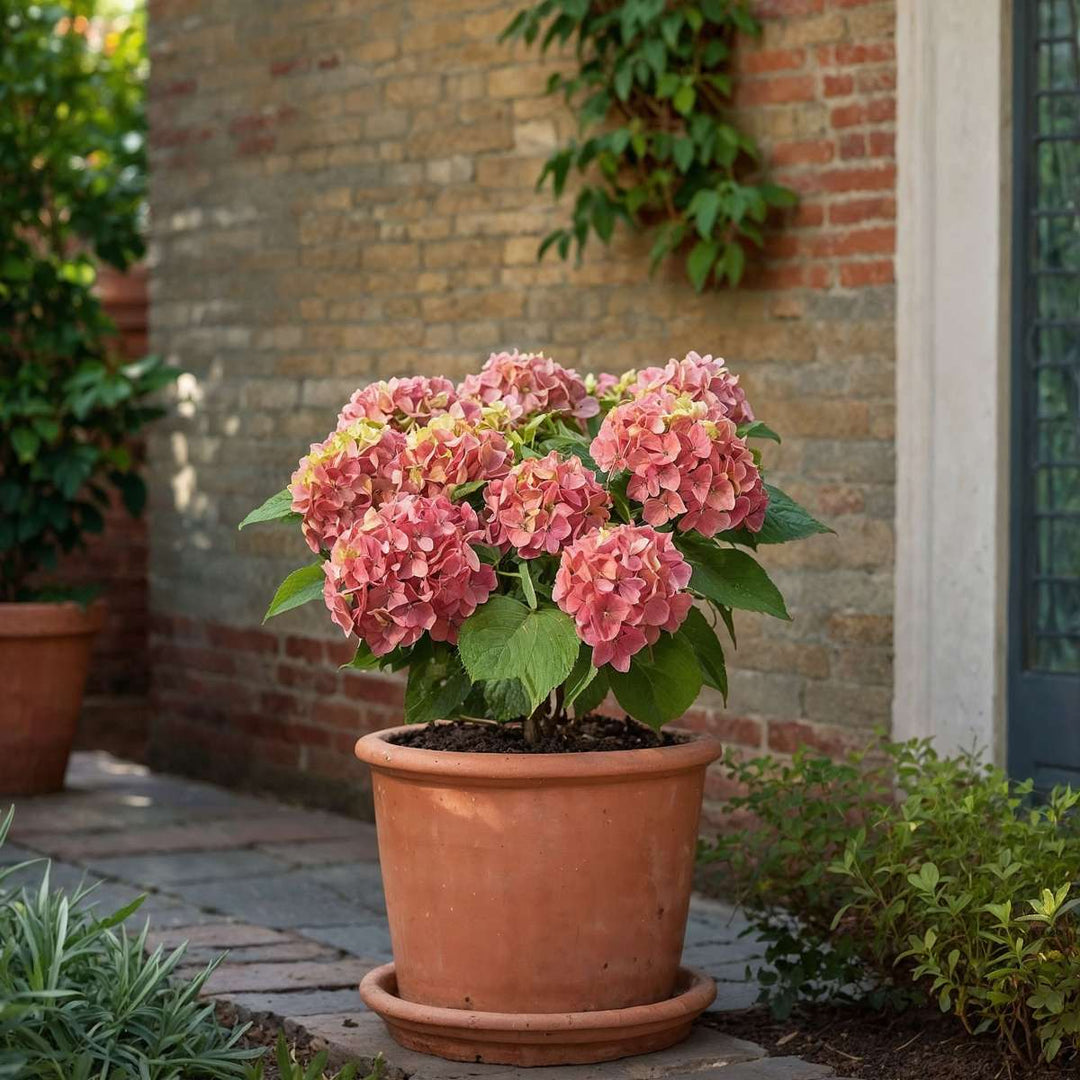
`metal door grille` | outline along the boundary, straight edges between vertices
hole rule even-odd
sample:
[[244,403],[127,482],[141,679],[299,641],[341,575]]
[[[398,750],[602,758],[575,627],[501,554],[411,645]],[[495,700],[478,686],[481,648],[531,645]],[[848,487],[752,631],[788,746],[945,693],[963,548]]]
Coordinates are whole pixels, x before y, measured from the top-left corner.
[[1015,313],[1021,331],[1017,406],[1020,410],[1014,479],[1018,488],[1014,511],[1018,517],[1020,597],[1020,666],[1031,672],[1080,673],[1080,0],[1018,0],[1018,33],[1028,41],[1017,70],[1017,190],[1016,281],[1019,288]]

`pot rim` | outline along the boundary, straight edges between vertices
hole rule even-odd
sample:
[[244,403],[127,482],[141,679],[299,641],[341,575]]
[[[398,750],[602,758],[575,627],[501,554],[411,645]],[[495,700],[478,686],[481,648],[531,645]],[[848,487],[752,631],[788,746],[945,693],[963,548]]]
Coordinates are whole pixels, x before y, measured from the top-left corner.
[[511,785],[524,781],[569,782],[617,782],[645,775],[655,777],[703,769],[722,754],[721,741],[712,735],[673,727],[666,730],[686,736],[686,741],[674,745],[630,750],[589,751],[574,753],[503,754],[438,750],[397,745],[389,741],[394,735],[415,729],[420,725],[403,725],[374,732],[360,738],[355,745],[355,755],[378,772],[408,779],[439,778],[451,781],[459,779]]
[[0,602],[0,638],[68,637],[92,634],[101,629],[105,622],[106,605],[103,599],[97,598],[85,607],[74,601],[40,602]]

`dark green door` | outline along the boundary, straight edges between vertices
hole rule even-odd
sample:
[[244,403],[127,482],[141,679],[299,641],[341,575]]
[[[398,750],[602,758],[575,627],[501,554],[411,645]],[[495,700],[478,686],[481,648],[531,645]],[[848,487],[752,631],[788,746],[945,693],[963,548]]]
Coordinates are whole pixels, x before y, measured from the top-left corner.
[[1080,786],[1080,0],[1015,0],[1015,97],[1013,276],[1011,564],[1009,626],[1008,766],[1014,777],[1034,777],[1039,788],[1065,781]]

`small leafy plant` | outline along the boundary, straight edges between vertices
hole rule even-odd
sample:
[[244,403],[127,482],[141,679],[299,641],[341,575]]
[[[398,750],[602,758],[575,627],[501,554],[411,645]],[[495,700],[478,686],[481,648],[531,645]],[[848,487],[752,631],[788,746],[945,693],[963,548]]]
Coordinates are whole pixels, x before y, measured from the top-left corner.
[[177,374],[153,357],[128,365],[110,354],[112,327],[92,289],[100,263],[124,270],[143,254],[139,212],[145,192],[144,43],[138,23],[116,24],[102,40],[91,0],[39,5],[0,0],[0,228],[0,601],[29,599],[43,572],[56,566],[59,556],[83,544],[85,535],[101,531],[111,485],[134,516],[141,512],[146,494],[130,449],[130,438],[161,412],[146,399]]
[[540,257],[553,247],[564,260],[575,244],[579,259],[591,233],[608,244],[618,223],[653,234],[650,269],[671,255],[685,256],[688,277],[699,292],[710,282],[737,285],[743,276],[748,246],[763,245],[762,226],[771,210],[794,205],[794,192],[761,179],[761,155],[754,141],[724,119],[732,97],[731,58],[736,35],[756,35],[761,31],[745,0],[626,0],[596,3],[585,0],[542,0],[518,12],[502,37],[540,45],[541,52],[573,40],[576,71],[551,75],[547,93],[561,93],[577,113],[581,137],[559,148],[546,160],[537,187],[549,180],[556,200],[563,194],[572,170],[590,177],[578,189],[570,226],[554,230],[541,242]]
[[729,776],[746,786],[746,794],[731,800],[732,809],[751,815],[752,826],[720,838],[704,852],[706,860],[722,863],[755,927],[768,942],[761,998],[783,1017],[799,999],[860,998],[879,1008],[934,1001],[943,1013],[953,1013],[970,1034],[993,1032],[1015,1058],[1027,1063],[1080,1053],[1080,926],[1074,892],[1080,860],[1080,792],[1056,787],[1043,802],[1032,802],[1032,783],[1014,784],[1000,771],[969,756],[939,759],[928,740],[882,745],[872,760],[858,754],[841,764],[802,750],[787,764],[765,757],[745,763],[728,756]]
[[[244,1077],[246,1064],[264,1051],[239,1047],[245,1026],[228,1032],[214,1019],[214,1005],[197,998],[216,963],[192,979],[178,981],[174,974],[184,955],[183,946],[166,955],[161,947],[146,954],[146,929],[130,935],[124,927],[144,898],[101,920],[87,904],[94,889],[81,887],[70,893],[51,891],[47,867],[38,888],[15,891],[4,887],[3,881],[28,863],[0,868],[0,1077],[78,1080],[107,1077],[111,1080],[221,1080]],[[0,824],[0,846],[8,833],[14,812],[12,808]]]
[[780,490],[763,482],[760,454],[747,441],[777,436],[755,417],[737,380],[720,362],[694,353],[664,366],[585,380],[540,354],[494,353],[482,370],[455,386],[447,379],[418,377],[373,384],[357,391],[339,415],[337,429],[300,461],[289,488],[272,497],[240,524],[284,519],[296,523],[318,560],[288,576],[269,606],[268,617],[321,597],[339,628],[360,638],[352,668],[409,668],[404,710],[409,723],[456,717],[522,721],[526,740],[534,745],[598,706],[610,689],[629,715],[656,729],[687,711],[704,682],[727,695],[726,659],[715,628],[722,622],[730,632],[735,607],[789,618],[782,596],[751,553],[758,545],[793,540],[828,530]]
[[[299,1060],[294,1050],[289,1047],[284,1032],[279,1032],[275,1050],[275,1062],[280,1080],[383,1080],[385,1069],[385,1061],[381,1053],[374,1058],[369,1071],[361,1078],[359,1065],[350,1062],[332,1076],[326,1073],[328,1054],[325,1049],[316,1053],[306,1065]],[[244,1080],[264,1080],[265,1064],[262,1059],[247,1068]]]

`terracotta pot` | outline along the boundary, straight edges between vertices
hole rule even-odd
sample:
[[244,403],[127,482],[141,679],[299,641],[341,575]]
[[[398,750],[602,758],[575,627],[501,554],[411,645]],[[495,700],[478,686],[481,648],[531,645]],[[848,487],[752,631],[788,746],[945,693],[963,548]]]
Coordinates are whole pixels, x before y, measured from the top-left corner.
[[0,795],[33,795],[61,790],[77,725],[89,663],[93,636],[104,624],[105,604],[98,600],[85,609],[74,603],[0,603]]
[[[367,735],[356,743],[357,757],[371,765],[380,857],[393,947],[395,992],[403,1001],[443,1009],[503,1014],[610,1013],[669,1001],[676,992],[690,894],[705,769],[721,752],[716,739],[686,733],[686,742],[656,749],[543,755],[448,753],[395,745],[389,740],[400,728]],[[601,1060],[594,1057],[543,1059],[548,1061]]]

